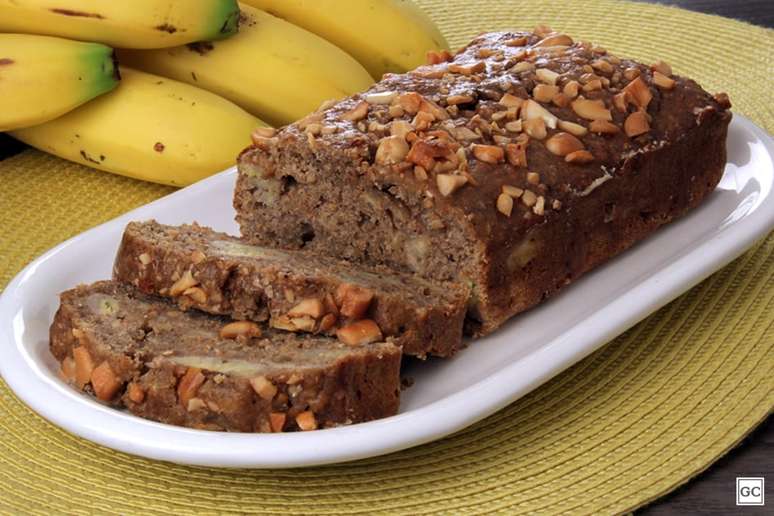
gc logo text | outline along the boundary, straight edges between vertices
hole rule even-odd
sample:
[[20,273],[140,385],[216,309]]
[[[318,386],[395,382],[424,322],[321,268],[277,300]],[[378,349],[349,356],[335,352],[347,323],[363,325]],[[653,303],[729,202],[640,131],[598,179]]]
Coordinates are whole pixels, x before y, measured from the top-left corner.
[[736,506],[764,506],[764,477],[736,477]]

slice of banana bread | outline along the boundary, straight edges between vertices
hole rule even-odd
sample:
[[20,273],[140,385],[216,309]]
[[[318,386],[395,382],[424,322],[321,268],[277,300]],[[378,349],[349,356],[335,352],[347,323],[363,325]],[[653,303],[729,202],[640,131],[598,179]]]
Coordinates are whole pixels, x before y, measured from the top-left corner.
[[398,273],[379,267],[356,265],[327,257],[299,251],[285,251],[248,245],[237,238],[196,225],[169,226],[150,221],[128,223],[114,265],[114,279],[135,285],[142,292],[175,298],[182,309],[192,307],[206,312],[255,321],[268,321],[271,326],[284,330],[336,335],[346,343],[359,339],[364,329],[377,327],[375,331],[402,348],[404,353],[423,357],[427,354],[450,356],[460,348],[468,293],[454,285],[438,285],[411,275]]
[[234,321],[193,311],[183,312],[167,301],[142,294],[130,286],[108,281],[65,291],[50,331],[50,350],[61,363],[61,377],[75,386],[114,406],[123,406],[136,415],[156,421],[202,429],[250,432],[272,432],[315,429],[371,420],[396,414],[399,402],[399,371],[401,356],[400,347],[384,342],[348,345],[331,338],[274,331],[248,321]]
[[615,56],[601,48],[540,27],[534,32],[498,32],[480,35],[456,55],[431,55],[431,64],[402,75],[388,74],[368,91],[338,102],[276,132],[264,130],[254,133],[254,146],[241,153],[234,204],[243,236],[253,243],[275,247],[306,249],[364,263],[381,264],[438,280],[455,280],[471,285],[470,316],[480,321],[477,333],[488,333],[514,314],[532,306],[701,202],[717,185],[726,163],[725,139],[731,115],[727,95],[709,95],[692,80],[674,75],[667,64],[660,62],[649,66]]

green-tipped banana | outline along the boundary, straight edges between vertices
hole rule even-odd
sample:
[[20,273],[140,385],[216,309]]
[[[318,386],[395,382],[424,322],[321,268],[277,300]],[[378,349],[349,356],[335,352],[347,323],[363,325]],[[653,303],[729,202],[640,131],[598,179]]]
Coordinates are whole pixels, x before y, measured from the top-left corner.
[[356,60],[334,45],[316,35],[262,11],[243,5],[240,33],[228,39],[210,43],[190,45],[168,49],[119,51],[120,62],[139,69],[189,83],[219,94],[274,125],[283,125],[302,117],[315,109],[325,100],[344,97],[367,88],[373,81],[369,74]]
[[377,80],[385,73],[390,72],[402,73],[425,63],[426,52],[447,49],[448,45],[440,32],[427,15],[409,0],[243,0],[243,2],[264,10],[312,32],[330,41],[356,58]]
[[77,42],[54,37],[12,34],[0,34],[0,132],[38,124],[51,120],[102,94],[112,90],[118,83],[119,77],[112,49],[101,44]]
[[114,47],[131,48],[163,48],[199,41],[219,39],[236,33],[238,29],[239,9],[236,0],[6,0],[0,0],[0,32],[8,32],[50,35],[79,40],[100,42]]
[[249,144],[252,131],[263,123],[231,102],[207,91],[176,81],[121,67],[122,81],[118,88],[52,121],[11,132],[13,136],[39,149],[91,167],[144,180],[177,186],[186,185],[232,166],[239,152]]

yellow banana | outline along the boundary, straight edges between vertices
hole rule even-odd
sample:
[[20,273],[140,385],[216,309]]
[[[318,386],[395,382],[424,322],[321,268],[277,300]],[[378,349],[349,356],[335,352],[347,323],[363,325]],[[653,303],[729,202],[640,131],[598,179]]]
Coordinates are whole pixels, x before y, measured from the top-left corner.
[[91,167],[144,180],[177,186],[187,185],[233,165],[237,154],[250,143],[250,133],[263,123],[227,100],[207,91],[176,81],[122,67],[122,81],[118,88],[58,118],[40,125],[13,131],[11,135],[39,149]]
[[112,49],[100,44],[78,42],[59,38],[18,34],[0,34],[0,132],[42,123],[62,115],[93,98],[114,88],[118,83],[118,71]]
[[378,80],[386,72],[404,72],[425,63],[426,51],[447,49],[448,45],[440,32],[430,19],[414,4],[407,0],[243,0],[243,2],[271,13],[327,39],[353,56]]
[[157,50],[129,50],[119,51],[120,62],[139,69],[189,83],[219,94],[274,125],[283,125],[300,118],[317,108],[325,100],[343,97],[365,89],[373,82],[367,71],[353,58],[326,40],[283,20],[251,7],[242,5],[242,18],[239,34],[225,40]]
[[0,0],[0,32],[31,33],[58,36],[80,40],[101,42],[114,47],[139,48],[159,48],[175,46],[196,41],[217,39],[237,32],[239,12],[237,0]]

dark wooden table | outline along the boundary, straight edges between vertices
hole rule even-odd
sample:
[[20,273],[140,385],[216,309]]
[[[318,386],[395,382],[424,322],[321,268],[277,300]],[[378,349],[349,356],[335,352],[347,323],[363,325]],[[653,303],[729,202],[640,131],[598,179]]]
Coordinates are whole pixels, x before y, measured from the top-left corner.
[[677,6],[691,10],[733,18],[770,28],[774,28],[774,0],[639,0],[654,3]]
[[[701,474],[682,487],[637,512],[644,515],[731,514],[773,514],[774,496],[774,418],[770,417],[734,449]],[[679,6],[689,9],[738,19],[770,28],[774,28],[774,0],[640,0]],[[765,495],[767,507],[739,507],[735,506],[736,486],[736,477],[764,477],[767,481]],[[0,160],[21,150],[23,146],[0,132]]]

